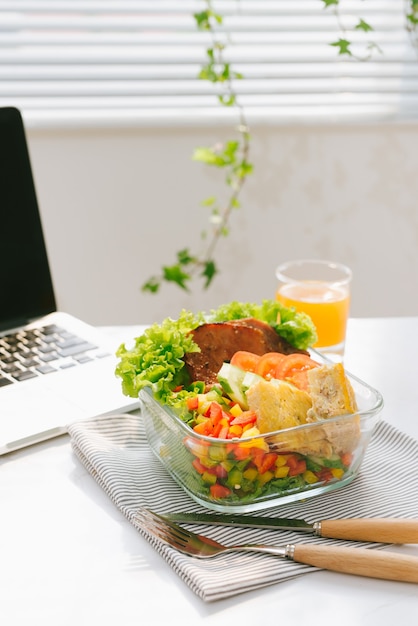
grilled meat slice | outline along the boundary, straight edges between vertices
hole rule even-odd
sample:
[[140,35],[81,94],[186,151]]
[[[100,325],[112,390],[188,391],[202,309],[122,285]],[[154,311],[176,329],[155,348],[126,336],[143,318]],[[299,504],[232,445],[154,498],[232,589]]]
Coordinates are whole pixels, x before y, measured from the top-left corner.
[[[260,346],[262,353],[254,350],[253,352],[260,355],[269,352],[280,352],[284,354],[299,352],[286,341],[267,323],[253,318],[242,318],[225,323],[238,327],[245,327],[259,330],[262,335],[262,342]],[[246,348],[238,348],[242,350]]]
[[306,351],[296,349],[281,337],[277,333],[270,325],[253,318],[246,318],[237,320],[204,324],[191,331],[194,341],[201,347],[201,352],[187,353],[184,358],[185,363],[192,381],[203,381],[207,384],[214,384],[217,380],[217,375],[223,362],[229,362],[234,353],[240,350],[248,351],[260,355],[270,352],[279,352],[286,354],[297,352],[307,353]]

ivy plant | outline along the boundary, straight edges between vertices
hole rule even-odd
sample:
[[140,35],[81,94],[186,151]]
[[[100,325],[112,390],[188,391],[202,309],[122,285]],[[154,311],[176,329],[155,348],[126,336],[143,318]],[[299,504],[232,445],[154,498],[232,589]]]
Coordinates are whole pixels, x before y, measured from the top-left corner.
[[232,69],[230,63],[225,60],[226,41],[220,35],[218,29],[223,23],[223,17],[214,10],[212,0],[206,0],[204,11],[194,14],[194,19],[199,30],[210,34],[211,43],[206,51],[206,62],[200,71],[199,78],[210,82],[219,88],[218,98],[220,105],[235,109],[239,120],[236,130],[236,137],[210,147],[199,147],[195,150],[192,158],[209,166],[219,168],[224,172],[225,182],[228,193],[227,199],[223,201],[215,197],[207,197],[201,204],[209,210],[209,229],[205,229],[201,234],[201,239],[205,246],[201,253],[197,254],[186,248],[179,251],[173,264],[161,267],[161,273],[153,276],[142,286],[142,290],[152,293],[157,293],[164,282],[174,283],[182,289],[189,291],[192,280],[196,276],[202,280],[204,288],[208,288],[219,270],[215,258],[215,249],[220,239],[229,235],[229,224],[232,212],[240,207],[240,194],[246,180],[253,170],[253,166],[250,162],[250,134],[243,107],[239,102],[232,83],[236,80],[241,80],[243,76]]
[[[142,291],[156,294],[164,283],[173,283],[183,290],[190,291],[192,280],[196,277],[202,280],[204,288],[208,288],[219,271],[215,257],[215,250],[221,238],[229,235],[231,213],[240,207],[240,194],[246,181],[253,171],[253,166],[250,161],[250,132],[244,109],[241,105],[234,89],[234,81],[243,79],[242,75],[234,70],[225,59],[226,39],[222,35],[223,16],[215,10],[212,0],[204,0],[204,11],[193,14],[198,31],[209,33],[211,42],[206,51],[206,62],[200,70],[199,77],[217,86],[219,91],[218,99],[221,106],[233,108],[238,115],[239,122],[236,128],[236,137],[210,147],[199,147],[195,150],[192,158],[209,166],[218,168],[223,171],[228,195],[226,200],[220,200],[215,197],[206,198],[201,205],[209,210],[209,227],[202,231],[201,240],[204,245],[202,253],[195,253],[187,247],[177,252],[173,265],[164,265],[158,275],[151,276],[142,286]],[[374,29],[367,21],[359,16],[353,30],[363,33],[363,53],[353,52],[354,47],[348,36],[354,26],[346,26],[341,8],[342,0],[317,0],[323,4],[324,10],[334,14],[339,35],[338,39],[327,44],[335,48],[339,56],[345,56],[357,61],[367,61],[376,53],[382,52],[377,44],[370,37]],[[406,27],[410,34],[414,44],[418,51],[418,0],[405,0]]]
[[[356,54],[352,52],[352,43],[348,38],[348,31],[341,13],[341,4],[340,0],[321,0],[326,10],[333,11],[336,19],[338,29],[340,33],[340,37],[329,44],[337,49],[339,55],[345,55],[360,61],[366,61],[370,59],[375,51],[380,51],[380,50],[376,43],[370,40],[365,40],[365,50],[363,54]],[[354,30],[367,34],[373,31],[373,27],[365,20],[359,17],[354,27]]]

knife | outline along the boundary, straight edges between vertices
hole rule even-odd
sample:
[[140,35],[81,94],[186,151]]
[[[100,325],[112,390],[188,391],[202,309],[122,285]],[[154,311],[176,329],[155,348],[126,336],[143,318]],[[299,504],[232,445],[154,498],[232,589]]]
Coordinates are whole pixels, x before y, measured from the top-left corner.
[[164,514],[169,520],[178,523],[200,524],[224,526],[235,526],[293,531],[299,531],[326,538],[387,543],[418,543],[418,520],[412,519],[384,518],[357,518],[324,520],[311,523],[301,519],[265,517],[261,516],[239,515],[230,514],[224,515],[205,513],[183,513]]

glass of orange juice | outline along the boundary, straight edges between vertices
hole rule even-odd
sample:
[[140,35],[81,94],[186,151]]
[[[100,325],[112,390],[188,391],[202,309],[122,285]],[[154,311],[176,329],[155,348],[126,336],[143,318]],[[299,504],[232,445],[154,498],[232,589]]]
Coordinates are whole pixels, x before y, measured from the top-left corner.
[[308,314],[311,318],[317,330],[318,340],[314,346],[339,361],[343,358],[347,325],[350,303],[350,286],[353,272],[345,265],[325,260],[315,260],[305,259],[285,262],[277,267],[276,274],[279,284],[276,294],[277,300],[287,307],[293,307],[298,311]]

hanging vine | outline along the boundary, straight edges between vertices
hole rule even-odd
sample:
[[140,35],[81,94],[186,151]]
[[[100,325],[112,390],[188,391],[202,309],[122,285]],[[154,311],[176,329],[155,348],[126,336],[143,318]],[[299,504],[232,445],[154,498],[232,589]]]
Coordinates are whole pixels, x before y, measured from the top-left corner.
[[[208,81],[217,87],[220,105],[234,109],[239,121],[236,129],[237,137],[210,147],[200,147],[195,150],[192,158],[207,165],[221,169],[224,173],[228,196],[225,202],[214,197],[204,199],[201,205],[209,210],[209,226],[201,232],[202,251],[198,254],[186,247],[177,252],[175,262],[162,267],[159,274],[154,275],[143,284],[142,291],[157,294],[164,283],[174,283],[183,290],[190,291],[192,280],[196,277],[201,280],[204,288],[208,288],[219,271],[215,257],[216,248],[221,238],[229,235],[231,213],[240,207],[240,194],[247,179],[253,171],[253,166],[250,161],[250,131],[244,109],[241,105],[234,87],[234,82],[243,79],[242,75],[234,70],[226,59],[227,42],[223,28],[223,16],[215,10],[212,0],[204,0],[205,10],[193,15],[198,31],[209,33],[211,42],[206,51],[206,62],[200,70],[199,79]],[[342,9],[342,0],[320,0],[325,11],[332,12],[335,17],[339,38],[327,44],[337,49],[338,56],[345,56],[357,61],[364,62],[370,60],[375,53],[382,53],[378,45],[372,40],[373,26],[361,17],[356,18],[356,23],[347,25]],[[413,45],[418,52],[418,0],[404,0],[406,27]],[[349,37],[349,32],[358,32],[363,34],[363,44],[355,46]],[[364,52],[358,53],[359,47]]]
[[175,263],[169,266],[163,266],[159,275],[152,276],[142,287],[143,291],[157,293],[164,282],[174,283],[186,291],[190,290],[191,281],[196,276],[202,280],[204,288],[208,288],[219,270],[215,258],[215,250],[220,239],[229,234],[229,224],[232,212],[240,207],[239,197],[245,182],[254,169],[249,160],[250,148],[250,134],[244,110],[240,104],[234,88],[234,80],[240,80],[244,77],[232,69],[230,63],[225,60],[226,43],[218,29],[223,23],[223,17],[215,11],[211,0],[206,0],[206,10],[193,15],[199,30],[210,34],[211,43],[206,52],[207,62],[200,70],[199,78],[218,86],[219,90],[218,100],[222,106],[235,109],[238,114],[239,122],[236,129],[237,137],[210,147],[199,147],[194,151],[193,160],[224,170],[225,182],[229,193],[225,202],[213,197],[206,198],[201,204],[210,210],[209,227],[201,233],[201,239],[206,245],[201,254],[196,254],[186,247],[177,253]]

